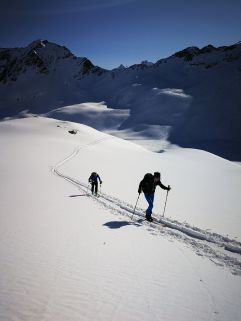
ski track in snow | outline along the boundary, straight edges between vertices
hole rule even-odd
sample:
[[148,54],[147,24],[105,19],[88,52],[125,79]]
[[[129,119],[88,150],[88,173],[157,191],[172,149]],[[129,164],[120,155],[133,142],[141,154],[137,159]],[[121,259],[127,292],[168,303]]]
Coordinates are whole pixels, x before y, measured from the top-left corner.
[[92,196],[88,185],[76,179],[66,175],[59,171],[59,168],[74,157],[77,156],[80,151],[109,139],[114,139],[106,136],[105,138],[98,139],[84,145],[77,146],[72,153],[63,160],[56,164],[52,169],[53,173],[69,182],[77,187],[87,195],[92,198],[94,202],[105,208],[112,213],[119,216],[128,218],[128,224],[138,227],[144,227],[154,235],[161,235],[167,237],[171,241],[178,240],[194,250],[197,255],[205,257],[209,259],[218,266],[225,267],[232,271],[230,272],[235,275],[241,275],[241,261],[240,257],[241,253],[241,243],[237,241],[216,233],[209,232],[206,230],[202,230],[196,227],[191,226],[186,223],[182,223],[165,217],[157,217],[154,212],[153,215],[155,221],[150,223],[145,220],[144,210],[140,208],[137,208],[133,216],[134,207],[132,205],[117,198],[100,191],[99,197]]

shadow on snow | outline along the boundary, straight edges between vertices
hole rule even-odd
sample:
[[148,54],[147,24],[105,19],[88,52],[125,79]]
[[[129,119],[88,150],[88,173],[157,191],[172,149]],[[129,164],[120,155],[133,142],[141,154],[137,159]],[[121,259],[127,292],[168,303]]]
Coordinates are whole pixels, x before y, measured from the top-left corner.
[[70,195],[69,197],[73,197],[71,198],[76,197],[85,196],[89,196],[89,194],[85,193],[83,194]]
[[139,225],[133,222],[123,221],[112,221],[108,222],[102,225],[105,226],[111,229],[115,229],[123,227],[129,225],[135,225],[135,226]]

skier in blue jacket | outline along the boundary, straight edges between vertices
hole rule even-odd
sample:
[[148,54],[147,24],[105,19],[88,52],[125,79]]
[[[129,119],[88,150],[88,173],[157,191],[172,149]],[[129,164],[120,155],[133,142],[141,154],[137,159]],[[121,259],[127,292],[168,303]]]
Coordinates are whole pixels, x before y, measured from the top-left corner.
[[91,191],[93,195],[97,196],[98,190],[98,180],[101,186],[102,183],[102,180],[101,180],[99,175],[95,172],[92,172],[88,180],[91,185]]

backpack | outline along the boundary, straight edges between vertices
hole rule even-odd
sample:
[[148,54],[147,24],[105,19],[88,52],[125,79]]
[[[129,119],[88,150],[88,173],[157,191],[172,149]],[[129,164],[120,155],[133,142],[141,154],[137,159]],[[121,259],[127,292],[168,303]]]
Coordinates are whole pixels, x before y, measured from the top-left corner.
[[141,186],[144,193],[152,193],[153,191],[153,184],[154,180],[153,179],[153,175],[150,173],[146,173],[148,174],[145,174],[143,179],[141,183]]
[[144,176],[143,180],[146,181],[150,181],[153,177],[154,176],[150,173],[146,173]]

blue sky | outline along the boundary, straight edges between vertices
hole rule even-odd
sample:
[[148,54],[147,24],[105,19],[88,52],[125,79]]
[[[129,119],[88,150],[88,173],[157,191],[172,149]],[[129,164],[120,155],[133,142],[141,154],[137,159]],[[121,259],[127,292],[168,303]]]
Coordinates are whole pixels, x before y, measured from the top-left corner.
[[241,0],[235,0],[179,0],[158,0],[65,0],[50,0],[46,1],[26,0],[1,0],[0,23],[0,47],[12,47],[25,46],[37,39],[45,39],[68,47],[75,55],[88,58],[96,65],[109,69],[116,67],[122,64],[126,66],[146,60],[155,62],[189,46],[195,46],[202,47],[211,43],[216,46],[229,45],[241,40]]

